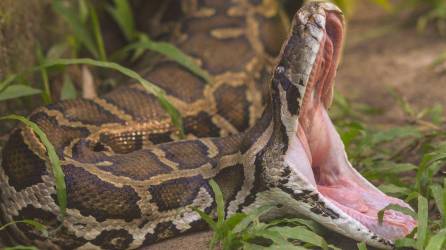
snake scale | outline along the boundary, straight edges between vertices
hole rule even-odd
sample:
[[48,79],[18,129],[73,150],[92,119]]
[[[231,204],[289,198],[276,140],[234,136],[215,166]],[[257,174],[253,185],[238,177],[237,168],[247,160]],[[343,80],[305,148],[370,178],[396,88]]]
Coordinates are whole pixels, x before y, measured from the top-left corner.
[[[269,213],[274,217],[288,213],[305,215],[331,229],[353,238],[380,247],[391,248],[393,238],[385,237],[384,231],[368,224],[329,196],[334,191],[322,191],[332,186],[324,185],[323,174],[307,172],[295,158],[300,155],[312,155],[315,146],[309,140],[301,149],[295,140],[313,136],[311,123],[318,106],[328,107],[331,97],[332,86],[343,37],[343,19],[341,11],[331,4],[312,2],[300,9],[294,17],[288,34],[281,9],[275,1],[239,0],[225,1],[214,0],[196,1],[180,1],[185,14],[174,30],[170,40],[212,74],[213,82],[208,84],[174,62],[161,59],[144,76],[166,90],[169,100],[183,115],[186,140],[178,140],[178,132],[154,96],[146,92],[138,85],[125,86],[96,99],[65,101],[37,109],[29,117],[41,127],[57,150],[65,176],[68,198],[67,215],[62,223],[58,218],[59,211],[51,168],[45,148],[33,132],[23,125],[13,130],[2,154],[3,159],[0,171],[1,217],[3,222],[33,218],[53,229],[62,226],[47,238],[24,223],[8,227],[8,235],[15,242],[35,245],[43,249],[134,249],[182,234],[205,229],[206,225],[193,208],[209,213],[215,212],[214,194],[208,183],[213,178],[223,190],[226,215],[268,204],[278,205]],[[375,195],[383,195],[367,184],[363,184]],[[362,178],[357,183],[367,183]],[[406,219],[397,214],[393,217]]]

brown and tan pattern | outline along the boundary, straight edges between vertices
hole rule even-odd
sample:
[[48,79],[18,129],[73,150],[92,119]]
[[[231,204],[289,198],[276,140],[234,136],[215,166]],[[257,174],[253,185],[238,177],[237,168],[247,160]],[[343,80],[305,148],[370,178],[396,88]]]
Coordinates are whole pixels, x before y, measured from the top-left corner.
[[[223,190],[227,215],[240,211],[245,211],[266,203],[295,206],[303,214],[309,214],[323,223],[335,225],[335,230],[345,233],[354,232],[357,239],[362,239],[380,246],[387,246],[391,243],[374,235],[363,226],[353,223],[343,211],[334,210],[285,163],[284,156],[289,145],[305,94],[306,85],[311,77],[325,27],[317,22],[324,22],[328,11],[342,19],[339,9],[329,4],[311,3],[298,12],[282,50],[280,46],[286,37],[286,27],[278,2],[271,0],[190,0],[180,1],[184,16],[173,29],[170,40],[212,74],[213,82],[208,84],[177,64],[162,59],[144,76],[166,90],[169,99],[179,110],[184,118],[187,140],[177,141],[178,132],[154,96],[146,92],[138,85],[118,89],[98,99],[60,102],[37,110],[30,116],[44,131],[55,146],[61,160],[67,186],[68,202],[66,219],[60,221],[51,167],[45,149],[29,128],[21,126],[14,130],[3,152],[3,162],[0,171],[1,209],[1,222],[24,219],[35,219],[53,229],[63,225],[47,238],[25,224],[14,225],[8,228],[9,234],[14,241],[24,244],[32,244],[44,249],[133,249],[192,231],[202,230],[205,225],[193,208],[209,213],[214,212],[215,205],[214,195],[207,182],[214,178]],[[272,80],[267,82],[274,58],[280,50],[279,63],[275,68]]]

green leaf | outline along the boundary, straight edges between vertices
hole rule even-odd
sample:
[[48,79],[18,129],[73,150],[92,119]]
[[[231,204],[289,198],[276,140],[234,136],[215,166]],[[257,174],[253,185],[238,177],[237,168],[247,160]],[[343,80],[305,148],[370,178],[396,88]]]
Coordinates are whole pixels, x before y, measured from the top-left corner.
[[428,110],[426,115],[429,117],[433,124],[440,125],[444,123],[444,109],[442,105],[437,104]]
[[405,97],[400,94],[396,89],[392,88],[388,88],[389,92],[395,99],[402,110],[407,116],[411,117],[415,117],[416,115],[416,114],[413,108],[409,102],[405,99]]
[[224,231],[230,231],[234,229],[236,225],[238,225],[243,219],[247,217],[247,214],[243,213],[236,213],[234,214],[233,214],[228,218],[224,221],[223,226],[222,226]]
[[108,60],[106,55],[104,42],[102,36],[100,25],[96,12],[95,8],[90,4],[89,5],[89,11],[91,19],[93,29],[93,33],[95,38],[98,50],[100,60],[104,61]]
[[446,153],[444,148],[442,146],[436,151],[426,154],[424,154],[419,165],[416,177],[416,187],[419,193],[425,194],[425,190],[428,185],[432,180],[432,175],[439,171],[442,165],[440,164],[446,160]]
[[29,86],[20,84],[16,84],[14,85],[10,85],[0,92],[0,101],[8,100],[26,96],[34,95],[42,93],[42,91],[38,89],[33,88]]
[[357,123],[351,123],[343,127],[345,129],[340,130],[339,133],[344,144],[346,148],[349,148],[352,142],[361,135],[364,131],[364,129],[361,124]]
[[52,6],[54,11],[61,15],[70,26],[77,40],[79,40],[82,44],[95,58],[99,58],[99,53],[95,45],[94,40],[91,34],[81,21],[79,16],[73,8],[66,6],[67,2],[64,2],[60,0],[52,0]]
[[259,245],[251,243],[245,242],[243,242],[243,246],[242,249],[245,250],[263,250],[272,249],[270,248]]
[[295,246],[291,243],[290,243],[286,237],[282,236],[279,232],[272,230],[266,229],[262,229],[264,230],[258,230],[255,232],[255,236],[264,238],[269,239],[273,241],[273,245],[266,249],[306,249],[301,247],[295,248],[298,246]]
[[445,245],[446,239],[446,228],[441,230],[432,237],[431,238],[425,250],[440,250],[444,249],[443,246]]
[[[175,127],[179,130],[180,138],[184,138],[184,134],[183,121],[180,113],[166,98],[164,92],[163,93],[158,95],[158,100],[160,103],[162,107],[170,116]],[[146,90],[148,89],[146,86]]]
[[201,219],[202,219],[210,226],[213,231],[217,231],[218,230],[217,225],[212,218],[212,217],[200,210],[195,208],[191,208],[200,215]]
[[379,188],[380,190],[387,194],[399,194],[404,195],[410,192],[410,189],[406,187],[394,185],[395,184],[383,184],[379,186]]
[[412,248],[416,249],[416,240],[409,238],[402,238],[404,239],[399,239],[395,241],[395,246],[398,248]]
[[85,24],[87,22],[89,14],[89,10],[87,1],[90,1],[88,0],[78,0],[78,12],[79,18],[82,24]]
[[420,195],[419,197],[418,195],[418,208],[417,225],[418,223],[417,232],[417,249],[420,250],[424,249],[428,236],[428,202],[426,198]]
[[222,192],[218,185],[215,181],[211,179],[209,182],[209,184],[214,194],[216,203],[217,215],[217,223],[220,227],[223,223],[225,218],[224,210],[225,206]]
[[63,85],[61,91],[61,97],[60,95],[61,100],[66,100],[75,99],[77,96],[77,92],[75,87],[69,75],[65,74],[64,77]]
[[383,223],[384,215],[385,211],[390,210],[392,210],[397,211],[415,218],[417,217],[417,215],[414,211],[409,208],[400,206],[401,205],[393,204],[389,204],[378,212],[377,217],[378,215],[378,220],[379,224],[381,224]]
[[382,165],[368,171],[367,170],[367,175],[376,175],[381,176],[392,175],[410,172],[414,170],[418,169],[418,167],[412,164],[408,163],[398,163],[388,162],[384,162],[381,164]]
[[64,42],[52,45],[48,51],[47,52],[45,57],[50,59],[61,58],[67,51],[69,47],[68,42]]
[[20,223],[26,224],[31,226],[35,228],[37,230],[41,232],[44,237],[48,237],[48,232],[46,226],[36,221],[32,220],[21,220],[17,221],[13,221],[1,226],[0,227],[0,231],[4,230],[5,229],[10,226]]
[[24,117],[19,115],[10,115],[6,116],[0,117],[0,120],[17,120],[23,123],[27,126],[30,127],[39,138],[44,145],[47,150],[48,156],[50,161],[52,165],[52,169],[55,180],[57,199],[60,210],[61,217],[62,221],[66,212],[67,199],[66,186],[64,177],[65,177],[61,167],[59,158],[53,146],[45,134],[38,126],[38,125]]
[[132,41],[135,37],[135,27],[133,15],[131,8],[128,2],[128,0],[115,0],[112,2],[114,2],[113,6],[111,5],[107,5],[106,8],[107,12],[112,16],[115,22],[116,22],[123,33],[128,42]]
[[441,213],[443,217],[443,226],[446,226],[446,178],[444,178],[443,181],[443,210],[442,210],[443,212]]
[[242,231],[247,229],[250,224],[255,220],[256,220],[262,215],[266,213],[273,208],[277,206],[274,205],[268,205],[257,208],[256,208],[249,212],[245,218],[234,228],[233,232],[237,233],[242,232]]
[[157,42],[147,39],[147,40],[131,44],[125,47],[122,51],[128,51],[142,48],[157,52],[164,55],[170,59],[178,63],[206,81],[207,83],[211,82],[211,77],[208,72],[203,69],[197,65],[195,61],[189,56],[185,54],[175,46],[169,43],[163,42]]
[[3,79],[0,83],[0,93],[4,91],[4,89],[18,79],[18,75],[16,74],[11,74],[13,75],[9,75],[6,79]]
[[309,229],[315,232],[321,231],[322,228],[321,227],[318,223],[312,220],[299,218],[280,218],[282,219],[277,219],[272,221],[268,223],[268,226],[274,226],[283,224],[300,225],[306,226]]
[[269,231],[273,231],[278,233],[282,236],[287,239],[293,239],[308,243],[314,246],[320,247],[321,248],[325,250],[329,249],[328,248],[327,242],[320,236],[303,226],[290,227],[286,226],[280,227],[282,226],[274,226],[276,227],[272,227],[268,228]]
[[392,128],[386,131],[378,132],[373,135],[371,139],[371,143],[374,145],[380,143],[392,141],[398,139],[411,137],[416,138],[420,138],[422,135],[416,127],[412,127],[408,126],[409,127],[400,127]]
[[[151,42],[150,38],[144,33],[137,33],[136,36],[136,42],[147,43]],[[132,62],[136,61],[136,60],[144,54],[145,48],[139,48],[134,50],[134,53],[131,59]]]
[[436,205],[442,217],[443,219],[445,215],[444,213],[445,209],[445,205],[444,201],[445,197],[445,192],[441,186],[437,184],[433,184],[430,188],[431,188],[432,197],[434,198],[435,202]]
[[357,244],[358,250],[367,250],[367,247],[365,243],[363,242],[361,242]]
[[[43,84],[43,91],[42,96],[44,103],[48,105],[48,104],[52,103],[51,90],[49,84],[48,74],[46,69],[45,68],[41,68],[40,71]],[[39,63],[40,64],[44,63],[45,59],[42,49],[41,50],[40,45],[37,50],[37,59]]]

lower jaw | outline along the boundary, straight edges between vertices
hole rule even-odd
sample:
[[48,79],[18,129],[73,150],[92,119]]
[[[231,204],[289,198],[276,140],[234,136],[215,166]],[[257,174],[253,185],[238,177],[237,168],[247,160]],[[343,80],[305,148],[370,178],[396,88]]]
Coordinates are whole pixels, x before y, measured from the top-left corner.
[[[392,211],[386,211],[384,215],[384,221],[382,224],[378,223],[377,213],[390,204],[396,204],[403,207],[409,207],[409,205],[398,199],[386,195],[380,191],[360,175],[350,164],[345,153],[344,146],[331,121],[324,106],[320,105],[314,111],[310,127],[306,131],[300,130],[297,142],[300,143],[301,152],[305,152],[307,156],[309,165],[312,169],[302,169],[308,179],[318,190],[323,196],[348,215],[376,234],[386,239],[393,240],[403,237],[412,231],[417,222],[410,217],[401,213]],[[312,172],[312,176],[307,175]]]

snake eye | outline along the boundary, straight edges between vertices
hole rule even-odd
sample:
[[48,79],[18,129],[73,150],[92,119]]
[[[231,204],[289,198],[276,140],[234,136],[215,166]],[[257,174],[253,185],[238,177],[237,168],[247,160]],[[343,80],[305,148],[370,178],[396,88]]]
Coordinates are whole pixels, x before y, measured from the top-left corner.
[[276,74],[283,74],[285,71],[284,67],[280,65],[276,67]]

